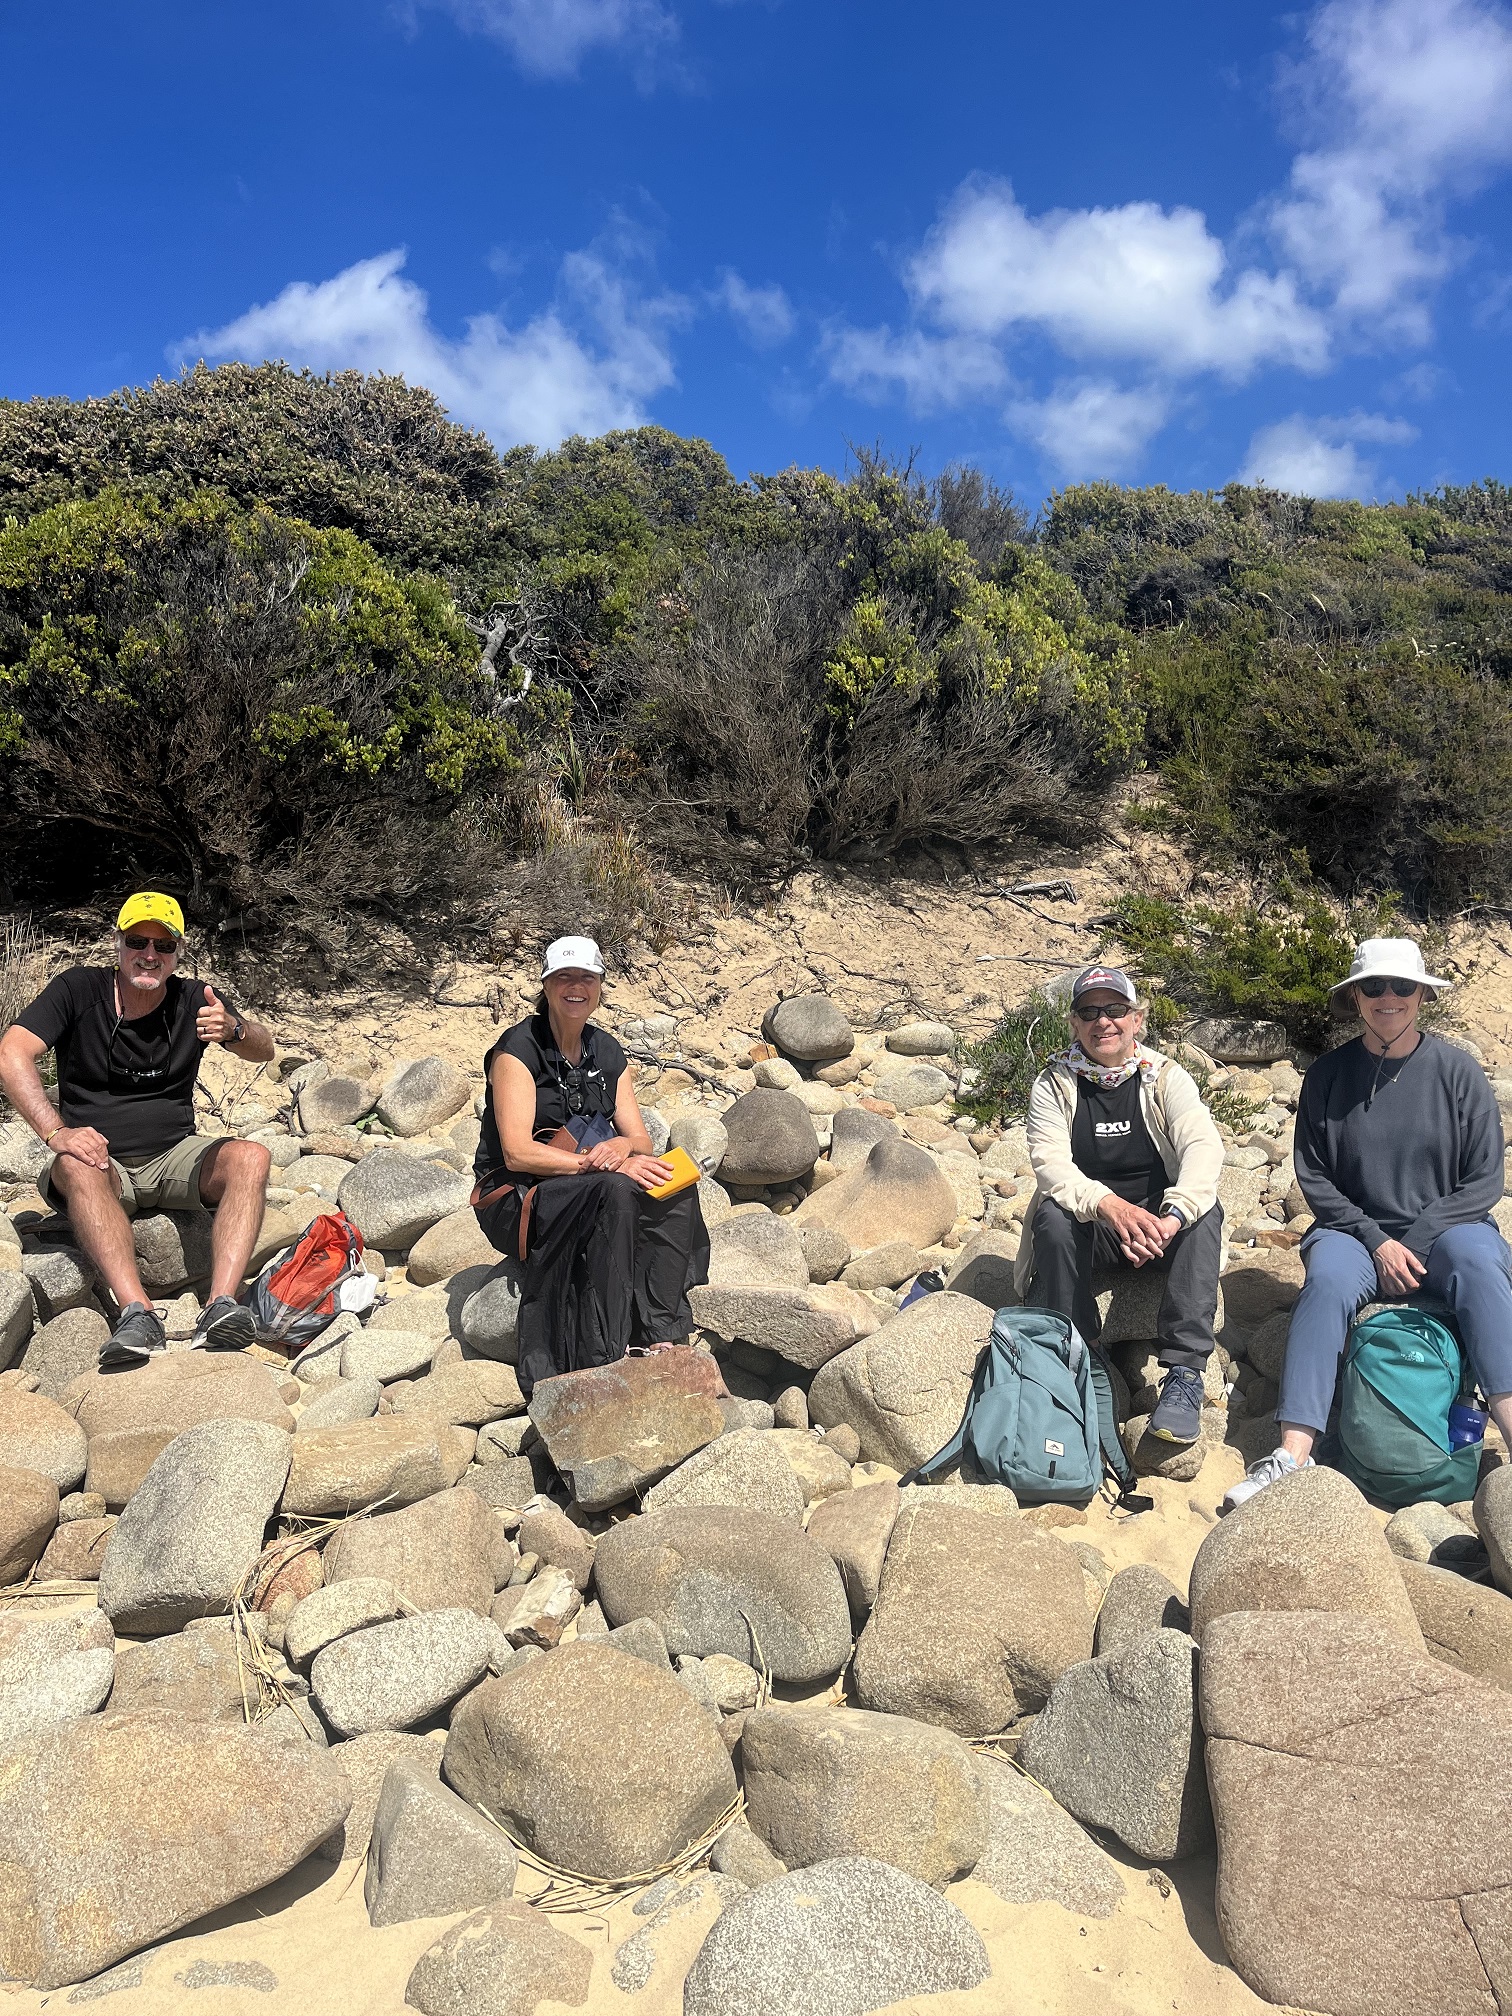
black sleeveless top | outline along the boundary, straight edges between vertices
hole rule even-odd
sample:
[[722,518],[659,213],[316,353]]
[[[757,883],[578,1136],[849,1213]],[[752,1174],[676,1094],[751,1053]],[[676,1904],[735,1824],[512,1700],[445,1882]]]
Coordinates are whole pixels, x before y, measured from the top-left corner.
[[[580,1065],[571,1067],[557,1045],[544,1011],[511,1027],[489,1050],[484,1059],[485,1082],[489,1087],[475,1162],[475,1179],[480,1181],[506,1169],[490,1080],[492,1062],[501,1052],[520,1060],[531,1073],[536,1085],[535,1134],[557,1129],[579,1114],[613,1115],[619,1082],[629,1063],[622,1048],[610,1034],[590,1023],[584,1026]],[[529,1185],[537,1179],[526,1172],[507,1171],[511,1180]]]

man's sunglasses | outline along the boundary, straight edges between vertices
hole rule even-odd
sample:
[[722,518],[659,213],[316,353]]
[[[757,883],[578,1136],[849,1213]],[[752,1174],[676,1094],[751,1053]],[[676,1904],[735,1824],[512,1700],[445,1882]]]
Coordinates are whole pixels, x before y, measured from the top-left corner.
[[1379,999],[1389,990],[1394,996],[1406,998],[1418,991],[1419,983],[1407,979],[1365,979],[1355,983],[1359,992],[1370,999]]
[[150,950],[157,952],[162,957],[176,956],[179,948],[177,939],[161,940],[145,934],[123,934],[122,944],[128,949],[138,953]]
[[1076,1019],[1091,1024],[1103,1019],[1115,1023],[1121,1022],[1134,1012],[1132,1004],[1121,1007],[1103,1005],[1073,1008],[1071,1012]]

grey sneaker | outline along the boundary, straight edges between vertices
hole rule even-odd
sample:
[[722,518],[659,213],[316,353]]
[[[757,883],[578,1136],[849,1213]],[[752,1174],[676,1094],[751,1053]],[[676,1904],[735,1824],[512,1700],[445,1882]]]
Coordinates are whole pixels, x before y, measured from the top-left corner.
[[1185,1367],[1172,1367],[1165,1374],[1157,1404],[1149,1419],[1146,1433],[1173,1444],[1188,1445],[1200,1439],[1203,1380],[1200,1371]]
[[143,1364],[152,1356],[166,1349],[167,1340],[163,1323],[151,1306],[143,1303],[131,1303],[123,1310],[112,1333],[101,1349],[98,1362],[101,1369]]
[[256,1325],[251,1311],[226,1294],[213,1299],[201,1313],[191,1339],[190,1348],[197,1350],[243,1350],[256,1343]]
[[1298,1470],[1314,1466],[1314,1459],[1309,1457],[1301,1465],[1285,1449],[1279,1448],[1251,1465],[1244,1478],[1230,1488],[1221,1501],[1218,1510],[1221,1515],[1236,1509],[1269,1485]]

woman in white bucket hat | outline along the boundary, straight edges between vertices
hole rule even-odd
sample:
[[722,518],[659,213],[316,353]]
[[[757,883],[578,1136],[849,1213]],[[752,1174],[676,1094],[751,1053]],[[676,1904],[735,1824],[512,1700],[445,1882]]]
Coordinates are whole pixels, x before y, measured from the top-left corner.
[[1276,1411],[1281,1446],[1255,1464],[1223,1502],[1228,1510],[1286,1473],[1311,1464],[1314,1444],[1327,1423],[1344,1346],[1356,1313],[1365,1302],[1427,1291],[1453,1310],[1477,1381],[1503,1434],[1512,1442],[1512,1256],[1488,1214],[1503,1194],[1503,1135],[1498,1109],[1485,1073],[1469,1054],[1418,1027],[1422,1006],[1451,983],[1426,971],[1420,949],[1412,940],[1382,937],[1358,945],[1348,976],[1330,991],[1334,1012],[1363,1022],[1362,1034],[1321,1057],[1307,1070],[1299,1103],[1294,1148],[1296,1177],[1316,1222],[1301,1246],[1307,1276],[1292,1315]]

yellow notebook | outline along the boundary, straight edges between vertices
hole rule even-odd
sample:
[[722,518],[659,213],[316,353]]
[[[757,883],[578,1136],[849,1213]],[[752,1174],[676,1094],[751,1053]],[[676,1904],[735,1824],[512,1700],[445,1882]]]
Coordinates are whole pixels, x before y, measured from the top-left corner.
[[646,1192],[649,1197],[660,1200],[669,1198],[698,1183],[703,1173],[688,1153],[679,1146],[670,1149],[660,1158],[669,1164],[675,1172],[668,1180]]

